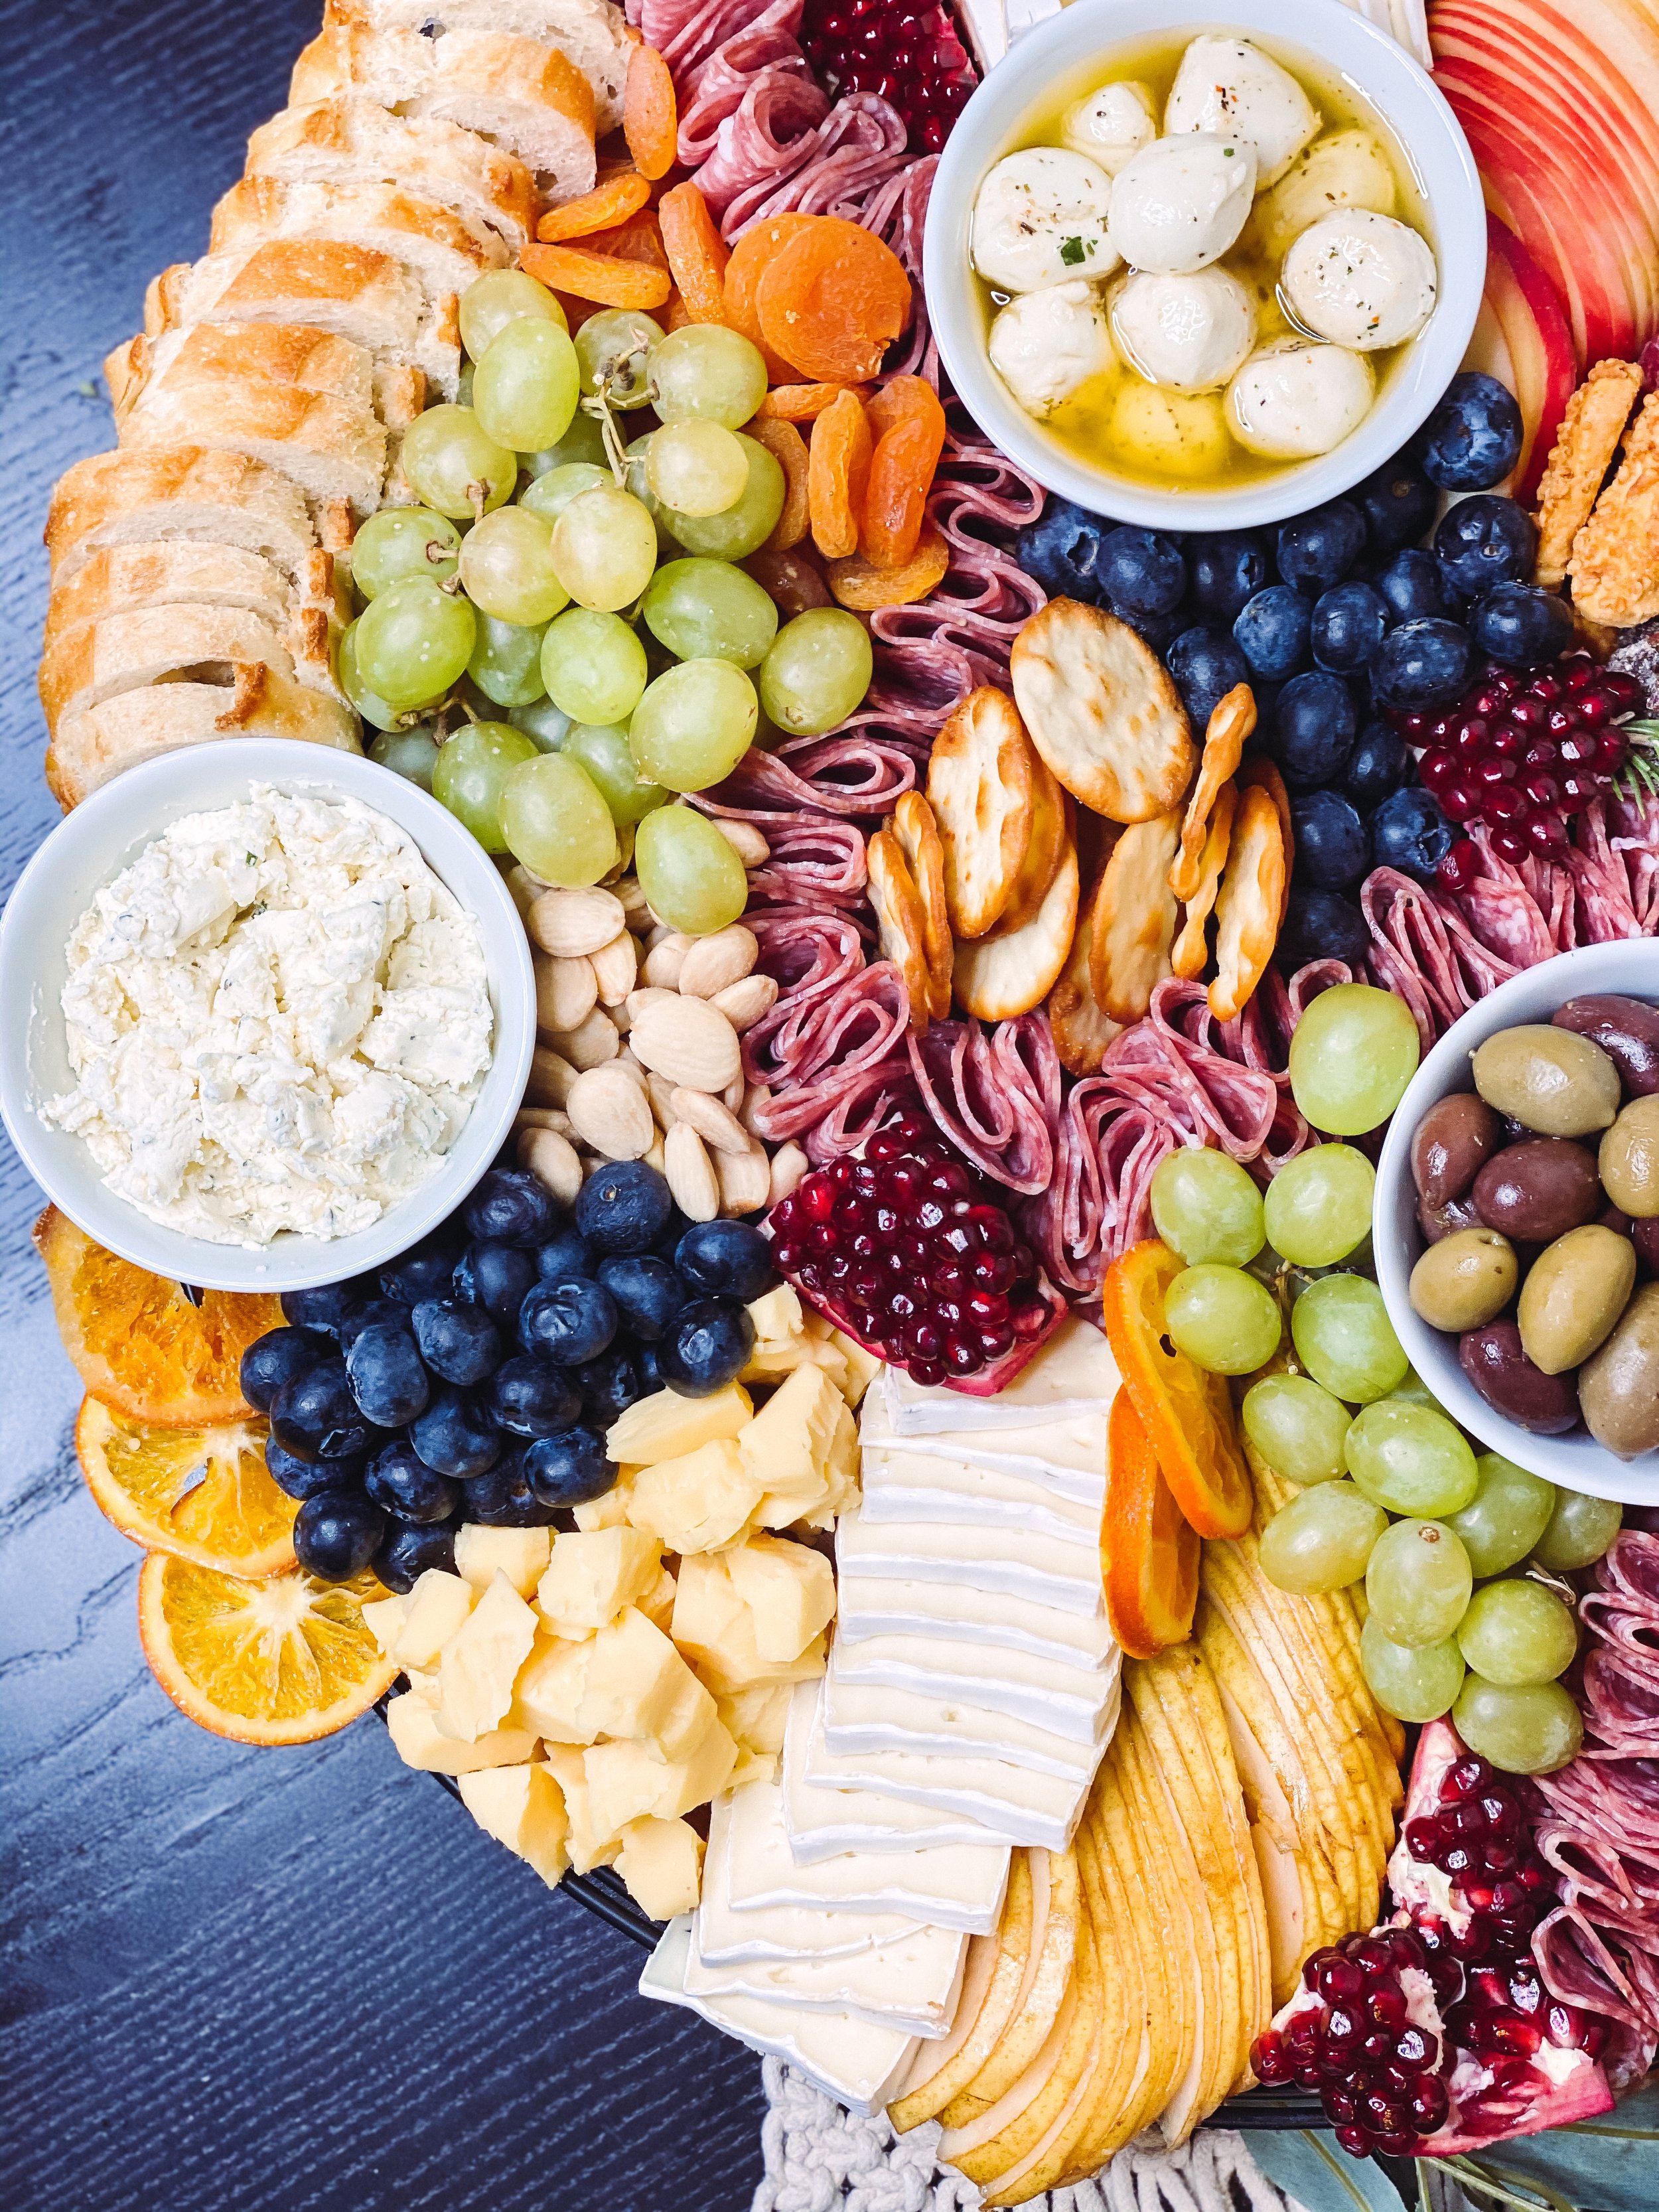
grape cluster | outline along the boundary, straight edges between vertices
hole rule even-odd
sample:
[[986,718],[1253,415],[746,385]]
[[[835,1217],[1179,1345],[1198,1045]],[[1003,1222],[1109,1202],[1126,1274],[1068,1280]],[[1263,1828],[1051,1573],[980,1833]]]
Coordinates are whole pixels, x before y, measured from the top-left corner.
[[266,1463],[275,1481],[300,1504],[293,1539],[300,1566],[326,1581],[346,1581],[371,1565],[388,1589],[404,1592],[427,1567],[453,1567],[454,1531],[464,1522],[491,1526],[551,1525],[562,1511],[604,1495],[617,1479],[604,1443],[607,1428],[635,1400],[664,1387],[696,1397],[724,1388],[746,1364],[755,1334],[746,1306],[774,1280],[770,1246],[759,1229],[737,1219],[689,1224],[674,1206],[665,1180],[646,1163],[623,1161],[598,1170],[585,1184],[568,1218],[535,1176],[496,1169],[484,1177],[457,1218],[376,1275],[283,1295],[284,1327],[259,1338],[243,1356],[240,1381],[247,1401],[270,1418]]

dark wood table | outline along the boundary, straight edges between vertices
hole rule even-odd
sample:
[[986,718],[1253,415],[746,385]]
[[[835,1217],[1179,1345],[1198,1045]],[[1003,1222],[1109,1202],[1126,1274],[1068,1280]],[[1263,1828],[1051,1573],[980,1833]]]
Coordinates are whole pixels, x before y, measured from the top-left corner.
[[[78,1387],[58,1346],[28,1231],[40,1197],[0,1135],[0,2203],[9,2212],[454,2212],[486,2205],[495,2212],[738,2212],[758,2179],[759,2063],[734,2044],[634,1994],[641,1954],[483,1836],[433,1781],[404,1770],[373,1717],[321,1746],[289,1752],[241,1749],[195,1729],[156,1688],[140,1655],[134,1610],[138,1553],[100,1518],[80,1482],[71,1441]],[[33,684],[46,579],[40,533],[52,480],[75,458],[112,442],[100,360],[139,325],[148,277],[204,250],[211,203],[239,173],[246,135],[282,104],[291,61],[318,26],[319,1],[60,0],[47,8],[2,0],[6,212],[0,258],[0,501],[3,501],[1,891],[58,817],[40,775],[45,737]]]

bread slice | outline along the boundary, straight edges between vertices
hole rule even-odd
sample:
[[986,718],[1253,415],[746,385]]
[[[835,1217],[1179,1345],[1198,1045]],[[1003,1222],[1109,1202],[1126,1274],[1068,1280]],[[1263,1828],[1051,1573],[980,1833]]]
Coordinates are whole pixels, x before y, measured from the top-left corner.
[[357,23],[336,23],[325,29],[302,52],[293,72],[289,97],[295,106],[358,91],[407,117],[445,120],[478,133],[518,157],[536,173],[549,199],[565,199],[592,189],[595,176],[593,94],[586,78],[561,52],[532,40],[489,32],[436,28],[429,38],[416,28],[376,31]]
[[351,341],[312,326],[255,323],[170,329],[155,337],[139,336],[106,357],[105,373],[118,425],[167,386],[210,380],[256,380],[328,396],[366,414],[373,413],[375,400],[374,365],[369,353]]
[[286,476],[243,454],[179,444],[94,454],[71,465],[54,488],[45,532],[55,590],[63,588],[103,550],[137,543],[196,542],[239,548],[268,559],[296,582],[318,555],[318,543],[302,493]]
[[284,109],[252,135],[247,149],[246,174],[289,184],[326,184],[351,188],[378,183],[427,197],[456,215],[480,240],[494,236],[503,241],[513,258],[532,235],[538,202],[533,175],[524,163],[471,131],[442,119],[394,114],[370,97],[351,93]]
[[375,180],[351,183],[257,177],[243,178],[222,198],[214,210],[210,245],[215,256],[243,250],[278,237],[332,240],[389,254],[414,273],[431,298],[462,292],[478,275],[507,265],[510,257],[501,236],[483,225],[475,227],[437,200]]
[[62,648],[71,636],[110,617],[166,606],[212,606],[242,609],[270,623],[293,659],[301,680],[334,692],[333,653],[339,634],[350,616],[332,556],[319,549],[307,556],[293,580],[262,554],[212,541],[161,539],[99,548],[52,592],[43,645],[48,653]]
[[288,678],[296,674],[293,659],[273,623],[257,612],[234,606],[163,605],[114,613],[73,629],[56,641],[42,658],[38,682],[49,732],[55,733],[60,723],[124,692],[178,678],[183,672],[198,669],[226,671],[235,663],[262,663]]
[[421,32],[434,21],[449,31],[471,30],[497,33],[533,40],[562,52],[585,76],[594,96],[596,135],[602,137],[621,124],[629,60],[634,42],[622,9],[605,0],[445,0],[440,8],[433,0],[329,0],[324,24],[356,24],[378,31],[403,28]]

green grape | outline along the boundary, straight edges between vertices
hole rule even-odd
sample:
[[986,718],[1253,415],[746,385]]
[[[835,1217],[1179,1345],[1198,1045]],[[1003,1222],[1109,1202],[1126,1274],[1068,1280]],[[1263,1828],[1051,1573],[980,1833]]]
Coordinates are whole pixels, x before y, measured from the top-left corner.
[[635,440],[624,450],[626,487],[651,512],[657,530],[659,560],[672,561],[683,550],[666,526],[662,507],[649,483],[647,466],[653,432]]
[[693,418],[707,419],[735,431],[751,418],[767,395],[768,374],[763,355],[748,338],[718,324],[696,324],[670,333],[653,352],[649,362],[652,401],[663,423]]
[[1266,1240],[1261,1193],[1241,1164],[1224,1152],[1209,1148],[1187,1146],[1166,1155],[1154,1172],[1151,1187],[1152,1215],[1158,1237],[1188,1266],[1212,1261],[1242,1267],[1255,1257]]
[[567,331],[552,322],[520,318],[507,325],[490,343],[476,368],[472,404],[485,433],[516,452],[532,452],[553,446],[567,432],[578,407],[579,373],[575,349]]
[[1376,1620],[1380,1632],[1395,1642],[1417,1650],[1440,1643],[1455,1632],[1468,1604],[1474,1582],[1468,1556],[1460,1540],[1444,1524],[1429,1518],[1394,1521],[1377,1538],[1366,1570],[1366,1595],[1370,1615]]
[[509,772],[504,780],[500,808],[502,835],[508,850],[546,884],[578,888],[596,883],[617,865],[619,854],[615,825],[605,799],[584,767],[562,753],[541,755]]
[[505,622],[481,611],[477,614],[477,639],[467,672],[480,691],[495,704],[508,708],[532,703],[545,693],[539,665],[545,625],[523,625]]
[[735,504],[719,514],[694,516],[660,502],[660,521],[674,541],[688,553],[738,562],[758,550],[775,528],[782,511],[787,485],[781,466],[764,447],[740,434],[733,434],[748,462],[749,471],[745,489]]
[[368,601],[396,582],[417,574],[441,583],[455,574],[462,540],[452,520],[424,507],[387,507],[368,518],[356,532],[350,551],[351,579],[361,598]]
[[678,514],[699,519],[724,515],[741,499],[748,483],[748,462],[744,449],[734,432],[714,422],[694,418],[665,426],[652,436],[647,459],[647,480],[660,503]]
[[357,663],[356,647],[357,622],[351,623],[342,634],[337,653],[337,672],[338,682],[349,702],[362,718],[384,732],[395,729],[400,719],[399,711],[367,686]]
[[599,724],[625,722],[637,705],[647,682],[647,666],[644,647],[631,626],[614,613],[575,607],[549,626],[542,650],[542,677],[550,698],[574,720]]
[[1327,1276],[1307,1285],[1291,1311],[1291,1334],[1299,1359],[1313,1377],[1337,1396],[1352,1403],[1367,1403],[1395,1389],[1407,1372],[1408,1363],[1389,1319],[1380,1290],[1367,1279],[1347,1273]]
[[499,854],[508,849],[502,832],[501,811],[503,786],[509,774],[522,763],[538,757],[536,746],[526,735],[506,724],[479,722],[462,727],[441,747],[433,772],[433,795],[464,823],[488,852]]
[[1553,1486],[1497,1454],[1486,1453],[1477,1457],[1478,1486],[1473,1499],[1458,1512],[1444,1516],[1466,1547],[1477,1579],[1502,1573],[1534,1549],[1550,1522],[1557,1496]]
[[1445,1518],[1464,1509],[1476,1493],[1479,1478],[1474,1453],[1456,1426],[1440,1411],[1389,1398],[1364,1407],[1348,1430],[1344,1449],[1348,1471],[1366,1496],[1391,1513]]
[[511,725],[528,735],[540,751],[557,752],[562,750],[563,742],[570,726],[571,718],[544,696],[536,701],[513,707],[507,716]]
[[1282,1333],[1279,1306],[1267,1288],[1238,1268],[1205,1262],[1182,1271],[1170,1285],[1165,1298],[1165,1327],[1176,1348],[1209,1372],[1232,1375],[1250,1373],[1263,1365],[1279,1347]]
[[586,462],[562,463],[538,477],[523,491],[517,504],[544,519],[550,526],[555,525],[566,508],[580,495],[589,490],[615,489],[615,479],[609,466]]
[[642,775],[678,793],[702,790],[727,776],[747,750],[757,720],[755,689],[748,675],[720,659],[700,658],[678,663],[648,684],[631,719],[630,744]]
[[404,435],[400,463],[411,487],[426,504],[447,516],[473,520],[481,506],[485,512],[507,501],[517,485],[517,455],[487,435],[471,406],[445,404],[430,407],[415,419]]
[[1408,1367],[1402,1382],[1387,1395],[1391,1399],[1443,1410],[1414,1370]]
[[868,688],[874,666],[869,635],[853,614],[839,608],[816,608],[799,614],[782,627],[762,665],[759,683],[762,701],[773,720],[791,736],[815,735],[834,728],[855,711]]
[[429,726],[422,725],[406,729],[382,731],[369,748],[368,758],[430,793],[439,747]]
[[618,827],[640,822],[647,814],[667,804],[671,795],[663,787],[641,780],[630,747],[627,728],[621,724],[599,724],[578,721],[571,723],[561,750],[566,757],[580,762],[602,793]]
[[1267,1523],[1259,1541],[1259,1562],[1262,1572],[1277,1588],[1294,1595],[1310,1595],[1346,1588],[1365,1572],[1367,1561],[1387,1526],[1386,1516],[1346,1480],[1334,1480],[1307,1489],[1286,1503]]
[[657,563],[656,529],[648,510],[629,493],[613,488],[584,491],[563,511],[553,530],[553,562],[560,580],[573,599],[587,608],[614,611],[638,600],[648,585]]
[[1570,1693],[1557,1682],[1513,1686],[1496,1685],[1470,1675],[1452,1708],[1451,1722],[1468,1749],[1501,1771],[1529,1774],[1555,1771],[1577,1756],[1583,1743],[1583,1720],[1578,1706]]
[[1421,1042],[1414,1018],[1403,1000],[1369,985],[1337,985],[1315,997],[1301,1017],[1291,1040],[1288,1065],[1294,1101],[1316,1130],[1339,1135],[1360,1134],[1377,1127],[1393,1113],[1419,1065]]
[[563,330],[568,328],[565,312],[556,295],[527,274],[516,269],[490,271],[475,280],[459,295],[459,317],[462,343],[472,362],[479,362],[495,337],[513,320],[527,318],[541,320]]
[[591,398],[602,392],[612,407],[631,410],[650,403],[649,358],[665,337],[660,326],[647,314],[635,309],[610,309],[595,313],[581,325],[574,341],[580,367],[581,392]]
[[574,464],[592,464],[609,471],[609,463],[599,421],[579,406],[564,435],[549,448],[520,455],[521,467],[536,479],[556,468]]
[[474,364],[471,359],[464,359],[461,363],[457,381],[456,404],[470,408],[471,404],[474,369]]
[[1344,1472],[1343,1442],[1351,1420],[1346,1406],[1308,1377],[1279,1374],[1257,1382],[1246,1394],[1240,1411],[1247,1437],[1267,1465],[1285,1480],[1304,1486],[1333,1480]]
[[653,911],[671,927],[696,935],[723,928],[743,915],[747,898],[747,879],[742,863],[732,846],[708,817],[686,806],[667,805],[647,814],[637,827],[634,859],[635,873]]
[[1370,1161],[1356,1149],[1340,1144],[1313,1147],[1288,1162],[1270,1182],[1264,1200],[1267,1238],[1283,1257],[1299,1267],[1327,1267],[1347,1257],[1370,1232],[1376,1173]]
[[1563,1488],[1558,1490],[1550,1520],[1532,1550],[1538,1565],[1554,1573],[1568,1572],[1588,1565],[1601,1557],[1620,1532],[1623,1510],[1617,1504]]
[[1551,1589],[1526,1578],[1505,1578],[1489,1583],[1474,1594],[1456,1633],[1460,1649],[1470,1669],[1489,1682],[1510,1686],[1548,1682],[1560,1676],[1577,1654],[1577,1636],[1573,1611]]
[[568,604],[568,595],[555,570],[552,527],[544,517],[520,504],[483,516],[465,537],[460,558],[460,579],[469,597],[481,611],[505,622],[534,626],[546,623]]
[[758,583],[733,564],[702,557],[672,561],[659,569],[647,592],[641,610],[645,622],[661,644],[681,659],[711,657],[729,660],[743,669],[753,669],[763,660],[778,632],[777,605]]
[[1455,1637],[1425,1647],[1414,1648],[1397,1644],[1384,1634],[1375,1618],[1368,1618],[1362,1632],[1360,1654],[1362,1670],[1374,1697],[1383,1710],[1400,1720],[1422,1724],[1442,1717],[1450,1709],[1464,1681],[1465,1663]]
[[474,646],[476,628],[473,609],[465,598],[452,595],[433,582],[416,577],[393,586],[370,602],[356,625],[355,662],[362,684],[394,708],[406,710],[440,698],[465,672]]

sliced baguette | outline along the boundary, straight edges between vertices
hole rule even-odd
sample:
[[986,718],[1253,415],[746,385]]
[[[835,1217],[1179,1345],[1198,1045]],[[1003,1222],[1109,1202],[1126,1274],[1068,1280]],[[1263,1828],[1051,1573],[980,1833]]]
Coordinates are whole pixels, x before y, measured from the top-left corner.
[[223,682],[178,681],[125,691],[64,722],[47,752],[46,778],[66,810],[125,769],[156,755],[226,737],[284,737],[355,752],[361,750],[357,718],[337,701],[283,676],[265,664],[232,665]]
[[244,455],[183,444],[142,451],[118,450],[88,457],[73,465],[54,488],[45,532],[55,589],[64,587],[102,550],[142,542],[198,542],[240,548],[272,561],[285,574],[296,580],[307,572],[319,548],[303,496],[288,477]]
[[[605,0],[446,0],[440,19],[447,29],[494,32],[530,40],[559,50],[586,79],[594,97],[596,135],[602,136],[617,127],[622,118],[629,58],[633,42],[622,9]],[[417,31],[434,18],[432,0],[329,0],[325,23],[354,23],[377,30],[404,28]]]
[[54,642],[41,660],[38,682],[49,731],[54,733],[63,719],[81,714],[126,690],[144,688],[198,668],[263,663],[287,678],[295,674],[293,659],[274,624],[243,607],[166,605],[115,612],[79,627]]
[[367,350],[350,341],[311,326],[253,323],[168,330],[155,337],[142,335],[118,349],[106,360],[105,371],[118,427],[140,404],[148,404],[169,386],[186,386],[207,380],[266,381],[333,398],[366,414],[374,411],[375,366]]
[[264,555],[221,544],[165,540],[100,549],[51,596],[45,633],[46,646],[60,643],[74,632],[112,614],[169,605],[191,604],[245,609],[277,629],[288,619],[294,596],[289,580]]
[[510,258],[503,238],[486,226],[471,223],[437,199],[374,179],[351,182],[256,176],[240,179],[219,201],[213,214],[210,246],[212,255],[247,250],[264,241],[289,238],[333,240],[390,255],[414,274],[431,298],[462,292],[478,275],[507,265]]
[[255,375],[234,377],[196,374],[181,354],[165,375],[149,381],[119,427],[124,446],[171,445],[185,441],[246,454],[278,469],[319,501],[344,501],[362,518],[379,505],[387,459],[387,430],[370,412],[346,400]]

